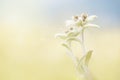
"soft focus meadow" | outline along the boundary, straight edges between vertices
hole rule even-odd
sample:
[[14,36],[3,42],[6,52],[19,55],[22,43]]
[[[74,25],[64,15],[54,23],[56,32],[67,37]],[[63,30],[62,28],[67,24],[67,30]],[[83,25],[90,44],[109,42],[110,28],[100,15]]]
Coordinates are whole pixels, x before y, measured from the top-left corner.
[[[87,47],[88,51],[89,49],[93,50],[93,54],[89,64],[89,67],[91,70],[92,75],[97,79],[95,80],[120,80],[120,29],[119,16],[120,10],[118,9],[120,1],[118,0],[111,1],[107,0],[106,1],[102,0],[101,1],[95,0],[84,0],[86,1],[80,0],[44,0],[45,1],[39,0],[41,1],[35,0],[1,0],[0,3],[0,80],[76,80],[76,75],[73,63],[72,62],[68,55],[66,55],[66,49],[60,45],[60,41],[59,39],[55,39],[54,35],[64,30],[65,25],[65,21],[74,15],[79,14],[83,12],[88,12],[88,14],[94,14],[98,16],[97,21],[93,23],[95,23],[99,24],[101,28],[99,29],[89,29],[85,31],[85,43]],[[77,53],[82,51],[81,50],[80,46],[77,46],[78,47],[74,47],[74,51],[75,51],[77,56],[81,58],[81,53]],[[74,46],[78,45],[77,44],[76,42],[73,46]]]

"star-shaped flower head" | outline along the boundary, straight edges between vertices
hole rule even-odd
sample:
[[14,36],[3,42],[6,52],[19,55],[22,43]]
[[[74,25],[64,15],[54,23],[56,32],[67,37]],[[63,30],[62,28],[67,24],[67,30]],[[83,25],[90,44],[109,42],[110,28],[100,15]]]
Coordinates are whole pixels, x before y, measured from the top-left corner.
[[57,34],[56,37],[58,37],[64,40],[64,42],[69,43],[71,43],[71,41],[80,41],[79,38],[81,31],[82,31],[87,28],[91,28],[93,27],[97,28],[95,27],[99,28],[99,26],[94,24],[89,23],[98,17],[96,15],[88,16],[88,14],[87,13],[83,13],[80,15],[73,16],[71,20],[67,20],[66,22],[66,26],[67,30],[63,33]]

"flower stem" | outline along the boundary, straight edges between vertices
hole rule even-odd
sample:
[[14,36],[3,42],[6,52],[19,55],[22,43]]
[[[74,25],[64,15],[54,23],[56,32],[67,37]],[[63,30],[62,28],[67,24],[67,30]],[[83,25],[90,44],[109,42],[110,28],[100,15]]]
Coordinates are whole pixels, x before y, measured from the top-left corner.
[[67,51],[69,52],[68,53],[73,61],[75,65],[76,68],[77,65],[77,61],[76,57],[73,52],[72,49]]
[[[84,41],[84,30],[83,28],[81,35],[81,41],[82,45],[81,45],[83,53],[83,56],[86,55],[86,49]],[[93,79],[88,68],[89,67],[85,65],[84,67],[85,73],[84,74],[86,79],[89,80],[93,80]]]
[[82,48],[83,54],[84,56],[86,54],[86,50],[84,42],[84,29],[82,29],[81,37],[81,41],[82,47],[81,45]]

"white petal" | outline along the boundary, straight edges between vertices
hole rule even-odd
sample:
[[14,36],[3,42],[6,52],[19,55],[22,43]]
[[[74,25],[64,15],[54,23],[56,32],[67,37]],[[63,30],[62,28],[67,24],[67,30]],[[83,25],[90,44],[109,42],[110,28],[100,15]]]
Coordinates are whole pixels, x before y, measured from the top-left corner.
[[87,24],[83,26],[86,28],[92,27],[95,28],[99,28],[101,27],[95,24]]
[[76,23],[72,20],[67,20],[66,23],[66,27],[69,27],[74,25]]
[[98,17],[95,15],[91,15],[93,16],[89,16],[86,20],[88,22],[92,21]]
[[80,26],[82,25],[82,20],[80,19],[76,21],[75,24],[75,25],[79,27]]

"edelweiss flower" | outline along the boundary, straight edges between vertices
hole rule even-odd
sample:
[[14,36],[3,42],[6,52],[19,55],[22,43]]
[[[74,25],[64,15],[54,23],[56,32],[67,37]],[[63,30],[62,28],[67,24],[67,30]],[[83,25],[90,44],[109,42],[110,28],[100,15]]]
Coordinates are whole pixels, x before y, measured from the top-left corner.
[[[92,50],[86,51],[86,48],[84,42],[84,30],[88,28],[95,27],[99,28],[98,27],[100,26],[93,24],[89,23],[94,20],[94,19],[98,17],[94,15],[90,16],[87,15],[89,14],[83,13],[79,16],[80,15],[74,16],[73,16],[71,20],[67,20],[66,23],[67,29],[66,31],[62,33],[56,34],[56,37],[58,37],[63,40],[62,45],[63,46],[68,50],[68,53],[66,53],[70,56],[74,63],[77,71],[79,75],[83,75],[84,78],[88,80],[93,80],[89,72],[88,68],[88,64],[92,54]],[[80,58],[75,56],[73,49],[72,51],[72,47],[71,42],[74,41],[81,43],[79,44],[81,44],[82,56]]]
[[73,16],[71,20],[67,20],[66,22],[66,26],[67,30],[63,33],[57,34],[56,37],[58,37],[66,41],[68,41],[70,39],[76,40],[75,39],[78,41],[78,37],[83,29],[89,28],[92,27],[97,27],[97,28],[100,26],[93,24],[89,23],[94,20],[94,19],[98,17],[94,15],[90,16],[89,17],[87,13],[82,13],[80,16],[76,15],[77,16]]
[[[72,20],[67,20],[66,23],[67,28],[68,27],[72,27],[70,26],[75,27],[84,27],[87,23],[87,27],[88,26],[88,23],[92,21],[98,17],[96,15],[88,16],[88,14],[84,13],[83,13],[79,16],[74,16],[73,15]],[[89,25],[91,27],[97,27],[99,26],[95,25],[91,24],[93,25]]]
[[79,16],[74,16],[73,15],[72,20],[67,20],[66,23],[66,27],[72,27],[70,26],[74,27],[78,25],[78,24],[81,20]]

